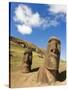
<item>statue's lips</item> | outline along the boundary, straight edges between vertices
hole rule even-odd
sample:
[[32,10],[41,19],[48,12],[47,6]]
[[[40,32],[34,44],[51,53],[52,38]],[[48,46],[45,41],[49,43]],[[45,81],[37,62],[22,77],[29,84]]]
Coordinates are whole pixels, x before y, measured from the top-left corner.
[[51,51],[50,56],[52,56],[56,58],[58,57],[58,54],[52,52]]

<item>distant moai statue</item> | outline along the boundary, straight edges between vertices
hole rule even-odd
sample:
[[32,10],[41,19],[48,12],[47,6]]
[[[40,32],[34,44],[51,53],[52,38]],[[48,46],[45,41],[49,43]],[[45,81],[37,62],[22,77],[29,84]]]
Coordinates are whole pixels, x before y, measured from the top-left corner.
[[32,59],[32,50],[31,49],[27,49],[24,51],[23,62],[22,60],[23,64],[23,67],[22,72],[25,73],[30,72],[31,71]]
[[55,37],[51,37],[48,42],[48,45],[45,57],[44,64],[41,68],[40,66],[40,70],[39,68],[37,79],[39,82],[51,84],[55,82],[57,80],[58,74],[59,65],[60,59],[60,46],[61,44],[59,39]]

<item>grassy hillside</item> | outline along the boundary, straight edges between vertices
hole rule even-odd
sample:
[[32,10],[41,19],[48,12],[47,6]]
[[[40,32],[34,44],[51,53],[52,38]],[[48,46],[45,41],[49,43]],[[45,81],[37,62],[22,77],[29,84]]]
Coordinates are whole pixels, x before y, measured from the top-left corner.
[[[31,47],[31,49],[33,50],[33,65],[32,65],[32,68],[36,68],[36,67],[39,67],[39,62],[41,64],[43,63],[43,58],[40,56],[40,52],[39,53],[40,49],[39,48],[31,43],[13,37],[10,38],[10,64],[11,64],[11,70],[15,71],[14,70],[17,70],[21,68],[21,63],[22,63],[23,53],[24,53],[24,51],[26,48],[30,48]],[[23,42],[23,44],[27,44],[25,48],[24,47],[22,47],[22,43],[19,45],[18,42]],[[35,50],[35,49],[37,49]],[[36,51],[37,50],[37,51]]]
[[[10,63],[9,61],[10,65],[10,75],[11,73],[10,77],[11,87],[20,87],[35,86],[41,86],[41,83],[40,85],[36,83],[37,71],[40,66],[43,65],[44,59],[44,57],[42,56],[45,51],[45,50],[39,48],[35,45],[34,45],[31,43],[23,40],[17,39],[19,38],[10,37]],[[32,67],[32,72],[27,74],[23,74],[22,71],[22,61],[24,50],[27,48],[31,48],[33,51]],[[62,61],[60,62],[60,66],[59,70],[60,72],[65,70],[66,68],[66,63]],[[18,80],[20,81],[17,81]]]
[[37,52],[38,53],[44,53],[42,52],[46,50],[43,49],[43,50],[40,48],[39,48],[35,45],[30,42],[25,41],[15,37],[13,37],[11,35],[10,40],[10,46],[11,44],[14,45],[24,48],[28,48],[32,49],[32,50]]

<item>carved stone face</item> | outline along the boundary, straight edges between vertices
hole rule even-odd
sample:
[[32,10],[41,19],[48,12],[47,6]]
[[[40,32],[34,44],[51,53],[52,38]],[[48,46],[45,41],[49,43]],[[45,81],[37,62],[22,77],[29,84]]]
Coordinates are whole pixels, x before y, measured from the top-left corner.
[[25,52],[24,55],[24,63],[28,64],[29,65],[33,64],[32,63],[32,52]]
[[60,54],[60,45],[58,41],[56,40],[51,40],[48,45],[48,51],[50,55],[56,58],[58,58]]
[[48,69],[56,69],[54,70],[58,69],[60,56],[60,41],[57,39],[52,38],[52,39],[49,40],[48,45],[47,52],[47,56],[46,65]]
[[28,49],[26,49],[24,53],[23,60],[23,71],[24,73],[29,72],[31,71],[32,59],[32,51]]

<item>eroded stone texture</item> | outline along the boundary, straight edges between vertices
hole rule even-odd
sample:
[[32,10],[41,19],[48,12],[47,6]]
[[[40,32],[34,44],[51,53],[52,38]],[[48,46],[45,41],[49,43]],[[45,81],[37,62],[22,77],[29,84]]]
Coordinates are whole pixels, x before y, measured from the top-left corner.
[[23,60],[23,69],[22,70],[24,73],[29,72],[31,71],[32,59],[32,50],[30,49],[26,49],[24,53]]
[[60,55],[60,40],[59,40],[55,37],[51,37],[48,42],[47,53],[46,51],[45,60],[43,67],[40,67],[39,72],[38,70],[38,75],[37,80],[43,83],[45,82],[46,83],[51,84],[57,80],[58,72],[59,67]]

